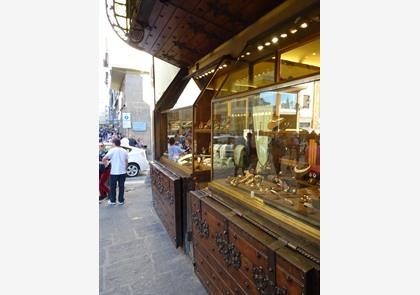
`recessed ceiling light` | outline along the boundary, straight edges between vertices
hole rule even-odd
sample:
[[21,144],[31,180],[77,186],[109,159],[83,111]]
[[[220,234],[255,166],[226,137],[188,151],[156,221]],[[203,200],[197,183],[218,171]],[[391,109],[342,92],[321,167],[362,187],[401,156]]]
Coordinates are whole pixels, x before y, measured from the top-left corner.
[[316,52],[313,52],[312,55],[316,55]]
[[272,39],[272,43],[277,43],[278,42],[278,38],[277,37],[273,37]]
[[286,35],[288,34],[284,33],[280,35],[281,38],[285,38],[288,36]]
[[226,68],[227,66],[227,64],[223,64],[223,67]]
[[213,69],[212,68],[211,73],[214,73],[215,70]]
[[270,42],[266,42],[265,45],[266,46],[272,45],[271,44]]
[[244,58],[245,56],[246,55],[241,55],[241,58]]
[[275,56],[272,56],[272,59],[275,59]]
[[299,26],[302,28],[306,28],[308,26],[307,23],[303,23]]
[[260,44],[257,48],[259,49],[257,50],[261,50],[260,51],[265,47],[261,45]]
[[250,55],[250,52],[246,52],[246,55]]
[[290,33],[295,34],[297,31],[297,29],[292,29],[291,28]]

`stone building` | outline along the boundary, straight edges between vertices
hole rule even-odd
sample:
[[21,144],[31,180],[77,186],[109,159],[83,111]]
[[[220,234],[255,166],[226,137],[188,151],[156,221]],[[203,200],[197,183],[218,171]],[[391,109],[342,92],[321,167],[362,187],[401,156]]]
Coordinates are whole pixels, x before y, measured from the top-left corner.
[[[143,76],[150,74],[147,72],[124,68],[112,67],[110,72],[111,74],[111,82],[110,87],[113,93],[113,107],[115,110],[116,116],[119,122],[119,129],[122,134],[128,137],[133,137],[137,140],[140,136],[147,147],[147,154],[150,159],[151,155],[152,146],[151,127],[151,110],[154,108],[148,104],[144,99]],[[131,117],[131,128],[123,128],[122,119],[122,113],[130,113]]]

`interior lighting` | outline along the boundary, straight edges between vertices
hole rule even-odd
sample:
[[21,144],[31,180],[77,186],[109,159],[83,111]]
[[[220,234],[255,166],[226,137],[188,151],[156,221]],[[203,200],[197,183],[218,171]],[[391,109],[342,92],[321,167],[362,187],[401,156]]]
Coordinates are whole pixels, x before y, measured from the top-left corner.
[[211,73],[214,73],[215,70],[213,69],[212,68]]
[[270,42],[266,42],[265,45],[266,46],[272,45],[271,44]]
[[250,52],[246,52],[246,55],[250,55]]
[[275,58],[275,56],[272,56],[273,61]]
[[299,26],[302,28],[307,28],[308,24],[307,26],[307,23],[303,23]]
[[244,58],[245,56],[246,55],[241,55],[241,58]]
[[273,42],[271,43],[277,43],[279,39],[277,37],[273,37],[271,41]]
[[227,64],[223,64],[223,67],[226,68],[227,66]]
[[222,69],[224,67],[220,66],[219,65],[219,69]]
[[315,56],[316,54],[316,52],[313,52],[312,55]]
[[288,34],[284,33],[280,35],[281,38],[285,38],[288,36],[286,35]]
[[295,34],[297,31],[297,29],[291,29],[290,32],[291,34]]
[[257,49],[261,51],[264,47],[263,45],[259,45],[257,48],[259,48]]

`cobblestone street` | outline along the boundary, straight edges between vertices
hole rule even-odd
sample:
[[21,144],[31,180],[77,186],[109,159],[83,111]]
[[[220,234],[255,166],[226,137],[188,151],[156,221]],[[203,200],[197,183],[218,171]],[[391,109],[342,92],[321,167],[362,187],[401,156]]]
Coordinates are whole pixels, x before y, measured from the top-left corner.
[[151,294],[155,295],[162,294],[168,295],[173,294],[189,294],[194,295],[207,294],[194,273],[191,259],[182,253],[182,249],[175,249],[153,208],[150,181],[149,176],[140,176],[133,180],[129,178],[126,182],[125,204],[121,206],[115,205],[111,206],[105,201],[99,204],[100,228],[100,274],[99,287],[101,295],[123,295]]

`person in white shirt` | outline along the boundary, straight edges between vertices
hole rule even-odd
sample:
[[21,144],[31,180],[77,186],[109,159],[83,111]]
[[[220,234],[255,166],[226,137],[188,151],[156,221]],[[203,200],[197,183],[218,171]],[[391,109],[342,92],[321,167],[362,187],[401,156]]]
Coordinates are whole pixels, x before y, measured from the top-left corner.
[[121,140],[121,144],[124,146],[129,146],[129,139],[127,137],[123,137]]
[[113,146],[103,158],[103,162],[109,161],[111,164],[111,168],[109,180],[110,188],[110,192],[109,197],[108,204],[112,205],[116,204],[116,193],[117,181],[119,190],[118,195],[118,204],[120,205],[124,204],[124,187],[128,162],[128,153],[125,149],[120,147],[121,142],[118,138],[114,138],[112,141]]

